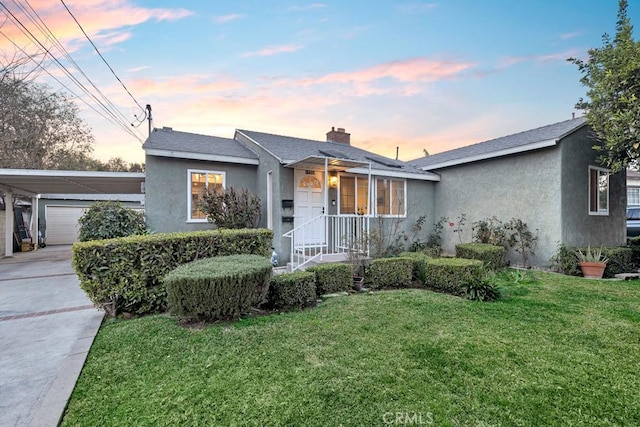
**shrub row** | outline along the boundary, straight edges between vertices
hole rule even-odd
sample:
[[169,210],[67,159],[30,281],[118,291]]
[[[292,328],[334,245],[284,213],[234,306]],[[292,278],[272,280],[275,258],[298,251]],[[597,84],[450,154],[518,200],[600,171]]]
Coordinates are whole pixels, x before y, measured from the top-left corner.
[[484,261],[459,258],[439,258],[437,259],[430,259],[427,263],[427,284],[431,286],[436,290],[460,296],[465,295],[465,287],[468,283],[472,283],[484,274]]
[[424,252],[404,252],[399,255],[400,257],[409,258],[412,260],[412,280],[421,284],[424,285],[426,281],[426,269],[427,261],[432,258]]
[[271,230],[261,229],[245,229],[243,230],[213,230],[183,233],[171,233],[124,237],[115,239],[74,243],[72,264],[80,280],[80,285],[94,304],[113,316],[122,311],[142,314],[166,311],[166,290],[161,280],[165,275],[178,266],[198,259],[237,254],[253,254],[263,256],[269,256],[273,234]]
[[467,244],[459,244],[455,246],[456,250],[456,257],[461,258],[481,260],[485,263],[485,268],[491,271],[497,271],[501,269],[505,266],[505,260],[506,250],[503,246],[481,243],[469,243]]
[[344,292],[350,290],[353,284],[352,265],[350,264],[323,264],[307,268],[306,271],[311,272],[315,274],[316,288],[316,294],[319,296],[340,292]]
[[171,314],[182,317],[191,321],[195,320],[202,321],[237,318],[251,308],[264,302],[270,282],[272,266],[268,258],[257,255],[233,255],[202,259],[179,266],[164,277],[163,282],[166,287],[168,307]]
[[299,271],[292,273],[288,273],[276,275],[271,278],[267,299],[267,306],[271,308],[282,309],[301,308],[313,303],[316,299],[316,288],[315,273],[306,271]]
[[401,288],[410,286],[412,278],[412,274],[414,263],[413,258],[403,257],[397,257],[393,258],[382,258],[372,260],[368,269],[369,277],[371,281],[371,286],[373,289],[388,288]]

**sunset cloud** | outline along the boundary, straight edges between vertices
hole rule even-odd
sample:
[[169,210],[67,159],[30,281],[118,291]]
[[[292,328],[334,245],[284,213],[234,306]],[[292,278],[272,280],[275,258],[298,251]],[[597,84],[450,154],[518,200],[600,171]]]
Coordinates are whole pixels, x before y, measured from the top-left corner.
[[214,21],[218,24],[222,24],[240,19],[244,17],[244,15],[240,14],[227,14],[229,15],[218,16],[214,17]]
[[294,52],[303,48],[305,46],[299,45],[288,44],[284,45],[266,47],[257,51],[243,53],[240,57],[268,56],[270,56],[285,53],[289,53]]

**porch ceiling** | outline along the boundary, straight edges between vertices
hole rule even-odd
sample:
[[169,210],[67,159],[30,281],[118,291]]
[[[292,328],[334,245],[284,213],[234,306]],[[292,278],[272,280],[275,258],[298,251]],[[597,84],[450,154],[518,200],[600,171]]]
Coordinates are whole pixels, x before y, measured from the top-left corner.
[[320,170],[324,171],[325,167],[325,161],[326,159],[328,171],[344,171],[351,168],[362,167],[368,167],[371,163],[353,160],[319,156],[309,156],[300,160],[294,161],[286,164],[285,167],[292,168],[310,170]]

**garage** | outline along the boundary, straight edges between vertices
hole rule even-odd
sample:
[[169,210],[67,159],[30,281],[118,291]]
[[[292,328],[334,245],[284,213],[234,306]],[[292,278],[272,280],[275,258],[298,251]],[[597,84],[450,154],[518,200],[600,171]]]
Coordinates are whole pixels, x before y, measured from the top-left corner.
[[71,244],[77,241],[78,237],[78,221],[89,206],[45,206],[46,234],[46,241],[48,245],[58,245]]

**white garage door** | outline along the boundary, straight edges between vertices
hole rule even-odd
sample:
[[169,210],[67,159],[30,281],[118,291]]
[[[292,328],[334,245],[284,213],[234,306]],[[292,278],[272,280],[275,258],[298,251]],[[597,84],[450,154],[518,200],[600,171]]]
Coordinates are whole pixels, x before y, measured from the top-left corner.
[[78,220],[89,206],[78,207],[80,206],[46,206],[46,241],[47,245],[56,245],[71,244],[77,241],[79,229]]

